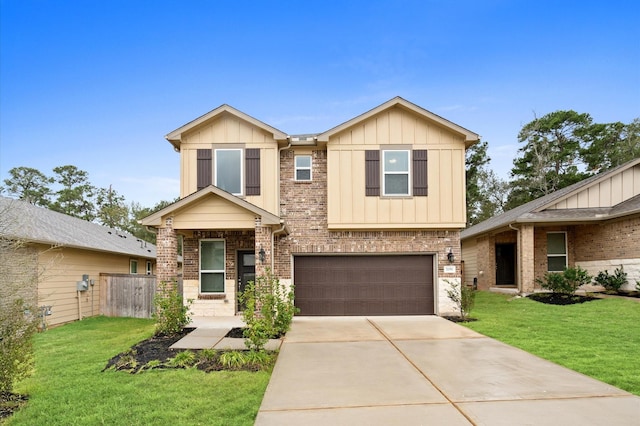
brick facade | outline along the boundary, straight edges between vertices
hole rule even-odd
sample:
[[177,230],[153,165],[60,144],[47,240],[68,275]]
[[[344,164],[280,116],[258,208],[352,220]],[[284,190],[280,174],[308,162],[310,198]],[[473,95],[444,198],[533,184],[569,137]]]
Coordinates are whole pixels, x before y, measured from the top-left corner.
[[[448,278],[460,278],[460,262],[461,256],[459,231],[455,230],[362,231],[329,231],[327,223],[327,151],[318,149],[311,152],[312,160],[313,182],[297,182],[294,178],[294,150],[282,150],[280,160],[281,192],[280,196],[281,214],[292,233],[278,239],[275,267],[275,272],[281,279],[291,279],[291,255],[298,253],[414,253],[418,252],[438,254],[438,276]],[[447,259],[447,253],[450,248],[455,257],[456,274],[444,274],[443,267],[450,264]]]
[[159,283],[172,281],[177,279],[178,264],[177,263],[178,250],[177,235],[173,228],[173,217],[165,218],[163,227],[159,228],[156,241],[157,265],[157,279]]

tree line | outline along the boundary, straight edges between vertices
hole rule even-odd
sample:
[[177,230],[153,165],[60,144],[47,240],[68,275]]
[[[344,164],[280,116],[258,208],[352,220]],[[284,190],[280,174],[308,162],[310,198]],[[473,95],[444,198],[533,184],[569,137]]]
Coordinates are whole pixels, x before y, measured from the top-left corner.
[[500,179],[490,167],[490,159],[487,154],[487,141],[479,142],[466,152],[467,185],[467,226],[472,225],[568,186],[594,175],[640,157],[640,118],[636,118],[630,123],[615,122],[611,123],[595,123],[588,113],[578,113],[572,110],[559,110],[534,119],[522,127],[518,135],[518,142],[522,144],[514,161],[508,180]]
[[26,167],[16,167],[9,170],[9,178],[3,181],[4,186],[0,186],[0,194],[19,199],[33,204],[88,221],[95,222],[108,227],[128,232],[145,241],[155,243],[155,234],[149,231],[138,223],[139,220],[167,206],[176,200],[160,201],[152,207],[145,207],[136,202],[127,203],[124,196],[111,187],[105,188],[96,187],[90,183],[88,173],[72,165],[66,165],[53,168],[53,175],[49,176],[34,168]]

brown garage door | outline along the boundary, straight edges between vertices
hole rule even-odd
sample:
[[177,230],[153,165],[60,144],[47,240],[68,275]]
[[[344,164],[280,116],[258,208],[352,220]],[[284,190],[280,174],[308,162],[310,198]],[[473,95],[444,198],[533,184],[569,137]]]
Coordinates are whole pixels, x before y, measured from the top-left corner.
[[433,277],[433,257],[424,255],[404,255],[374,256],[356,255],[354,256],[295,256],[294,261],[295,304],[300,310],[300,315],[409,315],[434,313]]

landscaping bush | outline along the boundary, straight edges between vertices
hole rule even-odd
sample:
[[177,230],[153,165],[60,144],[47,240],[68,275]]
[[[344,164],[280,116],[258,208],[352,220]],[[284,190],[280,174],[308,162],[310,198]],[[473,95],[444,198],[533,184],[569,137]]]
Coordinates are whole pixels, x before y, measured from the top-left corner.
[[574,268],[567,268],[564,272],[560,273],[554,272],[546,273],[543,279],[536,279],[536,282],[543,288],[551,291],[557,293],[570,295],[574,294],[579,286],[590,283],[592,278],[587,272],[587,271],[578,266]]
[[188,312],[192,302],[190,299],[185,303],[182,296],[178,291],[176,281],[166,282],[162,281],[159,286],[159,290],[154,297],[154,304],[155,310],[153,316],[156,322],[155,334],[171,336],[180,333],[184,327],[189,323],[191,319]]
[[609,275],[608,270],[600,271],[594,279],[596,283],[602,286],[608,291],[618,292],[623,285],[627,284],[627,274],[628,273],[624,272],[622,265],[620,268],[616,268],[612,276],[610,273]]
[[447,281],[451,288],[446,290],[448,298],[455,303],[460,313],[461,318],[463,321],[467,321],[468,316],[473,308],[475,303],[476,290],[471,287],[461,284],[452,283]]
[[18,298],[11,303],[5,303],[0,311],[0,395],[6,395],[12,393],[14,384],[30,374],[33,366],[33,351],[32,338],[37,329],[38,318],[32,314],[34,308],[26,304],[23,299]]
[[288,289],[267,269],[266,274],[256,277],[256,282],[250,281],[247,285],[244,292],[239,294],[240,301],[244,304],[243,318],[247,327],[244,331],[245,343],[250,350],[262,350],[268,339],[278,337],[288,331],[294,315],[298,311],[293,302],[293,289]]

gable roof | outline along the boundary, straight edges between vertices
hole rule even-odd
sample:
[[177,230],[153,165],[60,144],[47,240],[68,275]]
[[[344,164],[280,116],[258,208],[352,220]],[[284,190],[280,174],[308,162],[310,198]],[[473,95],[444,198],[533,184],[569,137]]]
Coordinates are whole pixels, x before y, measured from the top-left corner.
[[2,219],[0,223],[0,236],[32,242],[75,248],[155,259],[157,254],[155,245],[141,240],[131,234],[33,205],[26,202],[0,196],[0,215]]
[[166,135],[165,138],[173,145],[175,149],[179,151],[182,137],[182,134],[196,127],[201,124],[222,114],[227,113],[235,116],[267,132],[272,134],[275,140],[283,140],[287,139],[287,134],[234,108],[226,104],[224,104],[182,126]]
[[162,217],[167,215],[180,209],[185,208],[203,198],[212,194],[220,197],[242,208],[251,212],[260,217],[263,225],[277,225],[282,223],[281,219],[277,216],[263,209],[221,189],[213,185],[210,185],[206,187],[142,219],[140,223],[146,226],[160,226]]
[[465,140],[465,146],[469,147],[480,140],[480,136],[473,132],[435,114],[398,96],[360,115],[318,135],[317,137],[318,141],[327,142],[330,137],[358,123],[368,119],[381,112],[390,108],[398,106],[414,113],[422,116],[458,134],[464,136]]
[[593,176],[517,207],[513,209],[493,217],[462,231],[460,237],[464,239],[507,226],[514,223],[537,222],[585,221],[594,220],[604,220],[640,212],[640,196],[635,196],[611,207],[603,207],[597,208],[550,210],[545,211],[545,209],[573,195],[582,190],[595,185],[608,178],[640,164],[640,158],[626,163],[599,174]]

